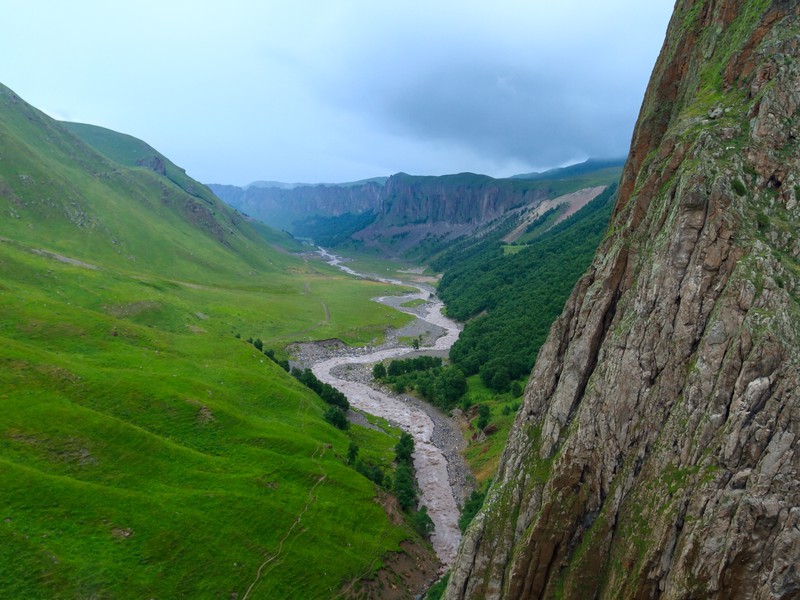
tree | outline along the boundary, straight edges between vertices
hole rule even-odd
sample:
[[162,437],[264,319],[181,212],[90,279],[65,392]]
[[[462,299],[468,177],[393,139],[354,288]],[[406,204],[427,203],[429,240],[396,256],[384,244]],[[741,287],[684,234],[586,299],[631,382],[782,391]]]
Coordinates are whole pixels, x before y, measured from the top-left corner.
[[496,371],[491,380],[491,388],[499,392],[504,392],[508,390],[510,386],[510,378],[507,369],[500,369]]
[[346,430],[349,429],[349,422],[343,410],[337,406],[332,406],[324,413],[323,418],[334,426],[342,430]]
[[407,512],[411,510],[416,505],[417,496],[412,473],[409,465],[405,463],[400,463],[397,468],[394,481],[394,489],[398,502],[403,510]]
[[412,515],[411,522],[413,527],[422,536],[427,537],[434,531],[434,524],[429,515],[428,514],[427,507],[423,506]]
[[478,429],[483,430],[488,424],[490,413],[490,407],[485,404],[481,404],[478,408],[479,417],[477,421],[476,425]]
[[436,399],[441,406],[448,408],[456,404],[467,390],[467,380],[463,373],[458,367],[451,366],[442,370],[440,374],[437,378],[434,386]]
[[372,375],[374,379],[382,379],[387,376],[387,372],[385,367],[382,362],[377,362],[373,367],[372,371]]
[[358,456],[359,450],[359,446],[355,442],[351,441],[348,448],[347,455],[347,461],[350,465],[354,464]]
[[389,363],[388,372],[387,370],[388,375],[394,377],[402,374],[405,372],[403,366],[402,362],[398,360],[393,360]]
[[414,441],[412,436],[408,432],[403,432],[398,442],[395,446],[396,461],[399,463],[411,464],[414,450]]
[[260,338],[256,338],[253,342],[254,347],[261,352],[263,349],[263,343],[261,339]]

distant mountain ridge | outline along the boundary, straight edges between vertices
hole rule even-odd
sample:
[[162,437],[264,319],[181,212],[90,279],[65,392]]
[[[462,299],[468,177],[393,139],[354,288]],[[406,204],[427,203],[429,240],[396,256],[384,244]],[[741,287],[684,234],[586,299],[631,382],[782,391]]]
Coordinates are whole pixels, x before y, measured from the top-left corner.
[[[377,183],[382,186],[389,177],[373,177],[352,182],[332,183],[292,183],[273,181],[255,181],[243,187],[244,189],[255,188],[267,188],[294,189],[300,187],[315,187],[319,186],[332,187],[351,187],[361,185],[368,183]],[[215,186],[220,184],[211,184]]]
[[342,231],[348,232],[345,238],[358,247],[375,250],[388,255],[400,256],[434,247],[474,231],[520,207],[532,207],[545,200],[585,188],[608,185],[616,181],[621,171],[622,160],[599,161],[595,160],[548,172],[499,179],[474,173],[463,173],[440,176],[420,176],[398,173],[386,178],[376,178],[344,184],[295,185],[270,183],[271,187],[253,184],[244,187],[210,184],[210,189],[222,199],[246,214],[299,236],[312,238],[321,243],[328,241],[343,242]]
[[533,172],[525,174],[519,174],[509,177],[513,179],[537,180],[546,179],[553,179],[566,178],[595,171],[606,169],[621,169],[625,162],[625,157],[619,157],[610,159],[596,159],[590,158],[583,162],[563,167],[551,169],[541,172]]

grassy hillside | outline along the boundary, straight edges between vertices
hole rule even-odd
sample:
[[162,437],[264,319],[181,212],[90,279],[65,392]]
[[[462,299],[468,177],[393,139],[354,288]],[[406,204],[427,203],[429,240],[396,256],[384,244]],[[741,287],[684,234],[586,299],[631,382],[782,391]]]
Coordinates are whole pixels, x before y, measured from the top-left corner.
[[235,334],[263,338],[266,347],[279,348],[290,340],[335,337],[360,344],[381,336],[384,322],[404,323],[406,318],[368,300],[388,291],[385,285],[347,280],[325,266],[275,251],[251,225],[211,196],[193,195],[165,175],[144,167],[130,168],[102,156],[61,126],[0,86],[0,304],[0,596],[20,598],[244,597],[252,583],[251,598],[328,598],[343,585],[379,566],[382,556],[412,534],[390,523],[371,483],[344,463],[351,439],[361,447],[361,456],[389,467],[394,438],[355,427],[345,434],[322,420],[327,405]]
[[60,122],[62,126],[106,157],[117,163],[129,167],[140,167],[148,169],[162,175],[190,195],[212,202],[214,201],[214,195],[206,186],[197,182],[187,175],[184,170],[179,167],[145,142],[132,136],[94,125],[68,122]]

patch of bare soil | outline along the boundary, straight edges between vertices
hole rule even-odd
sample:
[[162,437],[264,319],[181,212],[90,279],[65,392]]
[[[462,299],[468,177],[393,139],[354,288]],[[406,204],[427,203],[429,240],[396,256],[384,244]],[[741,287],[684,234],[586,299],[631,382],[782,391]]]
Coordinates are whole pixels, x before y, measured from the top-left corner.
[[430,587],[438,578],[440,564],[433,551],[417,542],[406,541],[401,544],[401,551],[389,553],[383,557],[384,567],[377,571],[373,578],[362,579],[347,585],[343,590],[342,597],[352,600],[404,600],[416,598]]
[[33,249],[32,252],[39,255],[44,256],[71,265],[93,270],[98,270],[97,266],[75,259],[41,249]]
[[607,186],[596,186],[598,187],[585,188],[572,193],[560,196],[550,200],[546,200],[537,205],[523,216],[521,224],[501,239],[506,243],[511,243],[517,240],[533,222],[549,210],[563,204],[568,205],[566,209],[551,226],[552,227],[561,222],[582,208],[605,190]]
[[147,311],[162,309],[159,302],[149,300],[147,301],[140,301],[131,303],[115,305],[103,305],[106,312],[112,316],[119,318],[127,318],[136,316]]

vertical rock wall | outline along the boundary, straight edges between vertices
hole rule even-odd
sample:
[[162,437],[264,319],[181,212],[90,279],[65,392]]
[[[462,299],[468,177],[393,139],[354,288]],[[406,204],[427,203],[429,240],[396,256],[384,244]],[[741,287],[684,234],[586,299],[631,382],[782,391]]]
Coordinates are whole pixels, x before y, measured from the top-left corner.
[[789,0],[679,0],[642,106],[610,231],[587,274],[580,280],[540,353],[486,505],[463,539],[446,598],[800,598],[800,234],[800,7]]

